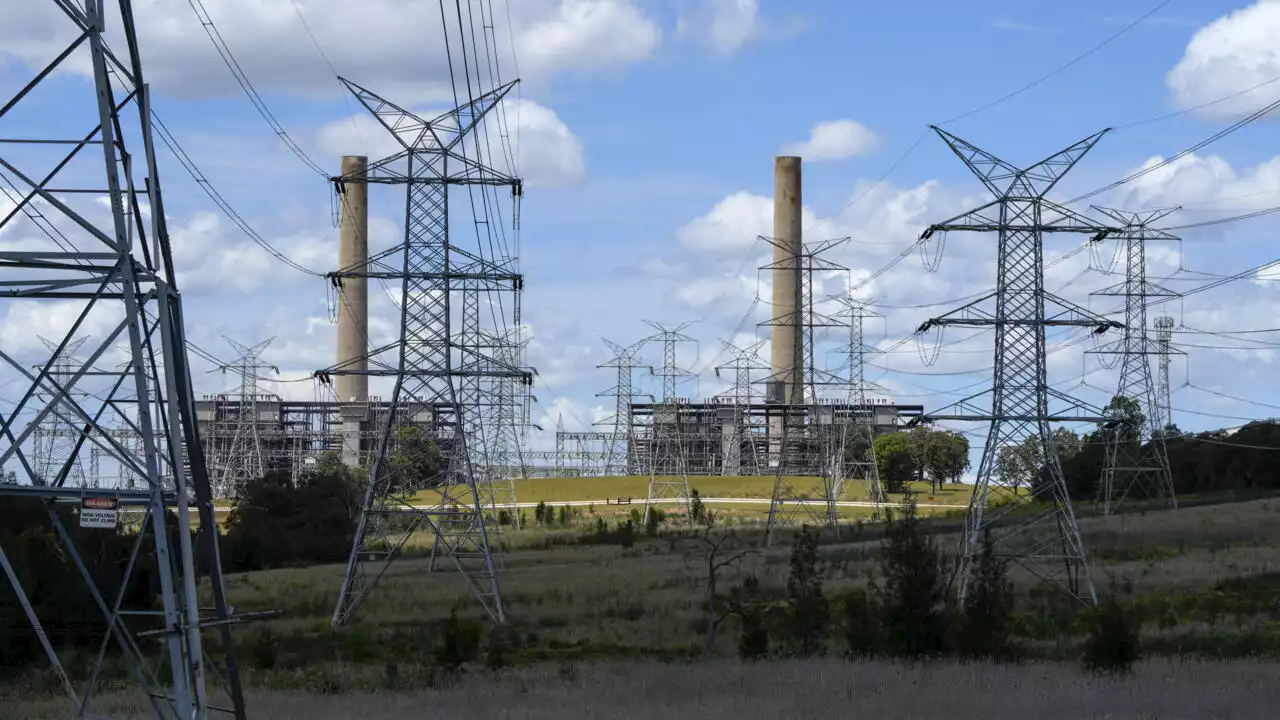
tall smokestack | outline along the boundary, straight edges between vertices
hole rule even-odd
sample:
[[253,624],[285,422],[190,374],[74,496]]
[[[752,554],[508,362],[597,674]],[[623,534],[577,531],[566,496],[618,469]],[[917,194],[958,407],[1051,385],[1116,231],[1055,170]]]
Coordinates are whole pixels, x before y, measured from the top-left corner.
[[783,156],[775,159],[774,219],[773,238],[775,243],[773,256],[772,297],[774,322],[771,339],[771,367],[774,379],[782,382],[781,402],[796,403],[803,401],[803,341],[802,320],[796,313],[802,306],[800,294],[802,289],[800,256],[802,243],[801,216],[802,200],[801,157]]
[[[345,370],[367,370],[368,337],[368,302],[367,277],[351,277],[348,273],[366,273],[368,259],[367,158],[363,156],[343,156],[341,162],[341,177],[348,180],[342,183],[338,266],[341,282],[337,290],[337,328],[336,367]],[[338,402],[346,406],[342,410],[343,438],[343,462],[351,467],[359,464],[361,431],[368,407],[368,375],[341,375],[335,376],[334,387]]]

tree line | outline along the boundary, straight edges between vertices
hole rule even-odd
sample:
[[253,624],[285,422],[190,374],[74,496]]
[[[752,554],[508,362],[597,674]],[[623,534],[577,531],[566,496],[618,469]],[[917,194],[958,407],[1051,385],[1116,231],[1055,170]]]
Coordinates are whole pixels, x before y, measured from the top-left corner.
[[[936,493],[946,482],[959,483],[969,466],[969,442],[965,436],[957,432],[936,430],[922,426],[907,430],[880,435],[874,439],[874,455],[880,480],[887,492],[900,493],[906,491],[908,482],[927,481]],[[845,446],[845,462],[850,465],[867,462],[871,450],[863,437],[852,433]]]

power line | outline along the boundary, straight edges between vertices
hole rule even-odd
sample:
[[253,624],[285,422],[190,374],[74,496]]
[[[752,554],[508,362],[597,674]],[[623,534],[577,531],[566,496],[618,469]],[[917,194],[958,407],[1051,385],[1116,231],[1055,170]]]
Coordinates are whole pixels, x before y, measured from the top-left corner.
[[1037,86],[1067,70],[1096,53],[1146,20],[1169,4],[1173,0],[1164,0],[1138,18],[1079,55],[1064,64],[1017,89],[984,105],[936,124],[943,125],[953,123],[984,111],[1013,98]]
[[274,247],[253,228],[230,204],[216,189],[154,111],[151,112],[152,126],[164,144],[203,191],[240,230],[274,258],[303,273],[317,277],[324,277],[323,273],[316,272],[299,264]]
[[275,117],[232,53],[206,9],[202,0],[188,0],[189,5],[195,13],[203,28],[228,69],[257,111],[291,152],[321,177],[327,177],[327,173],[295,142]]

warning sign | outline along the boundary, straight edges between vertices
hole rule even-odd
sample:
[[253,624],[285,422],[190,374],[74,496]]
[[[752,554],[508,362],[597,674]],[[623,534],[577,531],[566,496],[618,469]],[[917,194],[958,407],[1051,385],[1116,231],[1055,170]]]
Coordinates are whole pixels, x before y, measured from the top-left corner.
[[107,529],[115,529],[117,522],[117,500],[113,498],[84,498],[81,502],[79,515],[80,527],[84,528]]

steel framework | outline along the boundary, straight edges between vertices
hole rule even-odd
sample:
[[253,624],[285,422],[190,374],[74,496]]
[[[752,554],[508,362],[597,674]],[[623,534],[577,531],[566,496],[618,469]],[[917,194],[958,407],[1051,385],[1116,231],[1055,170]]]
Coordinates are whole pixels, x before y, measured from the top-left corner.
[[[733,360],[714,369],[718,378],[722,370],[732,371],[734,383],[729,400],[733,406],[724,413],[726,422],[721,427],[723,465],[722,474],[728,476],[760,474],[767,465],[766,457],[758,451],[758,445],[747,441],[756,434],[748,425],[755,417],[747,411],[753,400],[753,389],[752,372],[770,370],[759,354],[767,340],[759,340],[749,345],[741,348],[728,341],[722,341],[723,349],[733,354]],[[748,456],[744,461],[743,454],[744,444],[748,450]]]
[[[36,476],[40,484],[49,484],[61,475],[64,485],[97,487],[100,481],[100,474],[96,469],[92,452],[90,456],[90,472],[86,475],[78,441],[82,433],[75,426],[76,420],[56,407],[37,427],[34,434],[34,464]],[[64,350],[47,372],[52,379],[60,383],[74,376],[80,365],[75,356],[87,338],[78,338],[70,341]],[[37,337],[50,353],[57,355],[58,344],[42,336]],[[54,402],[55,398],[47,393],[40,393],[39,400],[46,403]]]
[[1174,318],[1167,316],[1158,316],[1154,320],[1158,366],[1154,404],[1157,428],[1166,433],[1174,426],[1171,407],[1171,391],[1169,374],[1172,355],[1182,353],[1172,346],[1172,333],[1175,323]]
[[[477,413],[476,404],[463,395],[479,378],[496,379],[508,376],[529,385],[532,373],[485,352],[472,319],[476,292],[518,291],[524,280],[504,256],[487,255],[483,243],[475,251],[460,247],[450,240],[449,188],[456,186],[510,187],[514,198],[521,194],[522,182],[467,155],[465,140],[517,82],[506,83],[429,121],[344,78],[342,82],[402,147],[398,153],[369,165],[365,177],[334,178],[335,182],[404,185],[406,189],[406,220],[404,242],[370,255],[367,267],[339,269],[335,277],[365,277],[400,281],[400,336],[388,345],[369,349],[367,371],[333,368],[325,372],[332,375],[357,372],[395,378],[389,421],[379,428],[380,440],[370,464],[370,483],[333,617],[334,626],[343,625],[366,599],[416,530],[425,526],[435,537],[434,550],[448,555],[494,622],[506,621],[487,524],[475,460],[484,453],[468,413]],[[420,463],[395,461],[394,446],[400,426],[395,411],[403,406],[427,418],[443,459],[439,469],[424,469]],[[430,508],[414,507],[409,498],[423,488],[439,491],[440,501]],[[462,301],[462,338],[453,332],[455,297]]]
[[1121,338],[1094,349],[1091,353],[1104,356],[1119,356],[1121,367],[1116,397],[1136,406],[1137,416],[1132,415],[1129,408],[1116,407],[1113,400],[1111,425],[1107,434],[1106,461],[1098,488],[1098,503],[1104,515],[1109,515],[1136,489],[1153,498],[1162,498],[1176,509],[1176,499],[1151,372],[1151,356],[1164,356],[1168,349],[1147,338],[1147,298],[1175,298],[1178,294],[1147,280],[1145,244],[1152,240],[1177,240],[1174,236],[1152,226],[1178,208],[1137,212],[1094,207],[1098,211],[1115,220],[1121,228],[1120,239],[1125,245],[1126,268],[1124,281],[1094,293],[1098,296],[1123,298],[1125,305],[1125,326]]
[[[0,108],[0,180],[17,192],[0,220],[0,231],[17,228],[22,216],[44,237],[30,237],[30,250],[0,249],[0,296],[71,312],[71,325],[31,373],[15,356],[22,348],[0,349],[0,359],[27,385],[19,400],[0,410],[0,467],[14,459],[23,469],[17,483],[0,485],[0,496],[37,498],[48,504],[52,527],[102,617],[103,639],[86,682],[77,688],[60,655],[18,571],[0,546],[0,566],[77,717],[101,716],[94,702],[106,653],[115,647],[130,669],[152,715],[162,718],[203,718],[219,707],[241,719],[245,714],[230,629],[233,622],[223,590],[210,485],[196,423],[180,296],[177,290],[152,133],[149,89],[144,80],[131,2],[119,0],[110,21],[120,54],[108,46],[108,2],[60,0],[52,3],[74,31],[71,43]],[[85,563],[54,504],[99,496],[142,508],[135,544],[118,586],[104,589]],[[68,488],[69,464],[91,445],[141,479],[144,490]],[[57,474],[38,473],[31,457],[32,434],[51,414],[74,419],[77,437]],[[69,88],[81,90],[94,120],[77,136],[30,138],[31,130],[74,123],[79,104],[67,98]],[[149,571],[159,582],[156,604],[145,608],[121,607],[140,574]],[[200,546],[210,582],[209,611],[199,607],[193,517],[198,518]],[[70,66],[87,68],[92,80],[42,92],[53,74]],[[81,347],[83,359],[70,360],[72,341],[92,324],[106,329]],[[215,651],[201,641],[204,628],[215,628],[220,640]],[[137,434],[138,445],[132,448],[119,440],[121,428]],[[106,210],[74,198],[86,195],[106,199]],[[103,362],[120,341],[124,363]],[[139,554],[146,542],[154,544],[154,567]],[[166,668],[142,656],[157,647]],[[58,123],[43,117],[54,105],[61,110]],[[228,697],[220,702],[214,681],[220,681]]]
[[278,417],[264,417],[260,410],[260,403],[268,407],[279,408],[280,398],[262,391],[258,384],[262,371],[269,370],[280,372],[277,367],[262,362],[261,355],[274,338],[249,346],[224,338],[239,354],[234,362],[221,365],[216,369],[224,373],[231,369],[240,379],[235,391],[220,394],[218,398],[234,404],[234,411],[225,413],[215,422],[208,444],[208,464],[215,498],[236,498],[247,482],[262,478],[271,467],[280,465],[268,462],[268,450],[263,436],[270,426],[278,423]]
[[688,478],[686,450],[682,435],[680,404],[676,391],[679,380],[693,375],[677,364],[677,345],[692,343],[696,345],[696,340],[683,332],[691,323],[685,323],[678,326],[668,326],[652,321],[645,321],[658,332],[647,340],[661,344],[663,351],[662,377],[662,403],[653,415],[650,430],[654,440],[647,457],[647,467],[649,478],[644,514],[644,520],[647,524],[652,504],[673,500],[684,507],[688,521],[693,522]]
[[847,351],[849,370],[847,397],[850,406],[864,409],[865,415],[858,415],[845,436],[851,435],[867,447],[866,454],[847,463],[845,474],[853,474],[863,479],[867,486],[869,499],[874,504],[873,513],[876,518],[880,517],[882,504],[887,500],[880,478],[875,449],[874,411],[868,402],[868,392],[885,393],[886,389],[865,379],[865,368],[868,357],[876,353],[876,349],[866,346],[864,322],[868,317],[881,317],[869,308],[865,302],[852,297],[840,298],[842,309],[838,316],[848,317],[849,331]]
[[615,401],[615,410],[612,415],[597,422],[596,426],[613,426],[602,473],[606,476],[631,475],[638,469],[633,446],[634,435],[632,405],[637,398],[650,396],[635,393],[634,372],[643,369],[652,372],[653,368],[639,359],[639,355],[648,340],[643,339],[629,346],[623,346],[602,337],[602,340],[614,355],[596,367],[616,369],[616,380],[614,386],[604,392],[598,393],[596,397],[612,397]]
[[[843,385],[843,379],[817,367],[814,360],[818,329],[840,327],[844,323],[817,311],[815,300],[815,275],[848,272],[848,268],[822,257],[825,253],[848,242],[848,237],[801,245],[796,255],[761,267],[762,271],[797,271],[799,278],[794,312],[772,317],[761,326],[795,326],[797,345],[795,356],[801,361],[797,373],[802,390],[796,398],[765,398],[777,402],[768,426],[778,437],[769,439],[775,478],[767,524],[766,543],[772,543],[777,527],[797,521],[829,527],[838,534],[837,504],[843,492],[845,428],[835,422],[834,408],[819,403],[819,387]],[[775,384],[786,379],[775,372],[763,381]],[[786,247],[772,238],[759,238],[777,247]],[[818,482],[804,482],[815,477]]]
[[[996,291],[942,316],[927,320],[918,331],[950,326],[995,328],[993,387],[927,416],[929,420],[988,421],[990,425],[959,548],[954,579],[963,603],[974,563],[981,551],[984,533],[991,532],[996,556],[1016,563],[1082,601],[1096,604],[1096,595],[1050,427],[1054,422],[1106,422],[1101,411],[1048,386],[1046,375],[1046,328],[1057,326],[1086,328],[1098,334],[1121,325],[1046,292],[1044,287],[1043,234],[1056,232],[1085,233],[1101,239],[1114,229],[1045,199],[1046,195],[1107,131],[1099,132],[1025,169],[1016,167],[936,127],[935,131],[996,199],[991,202],[926,229],[921,239],[946,231],[993,232],[998,234]],[[1028,441],[1040,447],[1043,463],[1027,498],[1013,486],[1000,482],[997,470],[1002,451]]]

